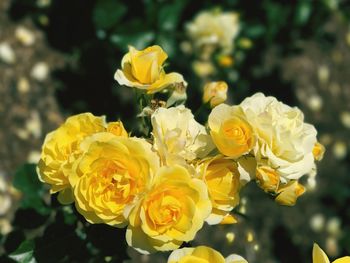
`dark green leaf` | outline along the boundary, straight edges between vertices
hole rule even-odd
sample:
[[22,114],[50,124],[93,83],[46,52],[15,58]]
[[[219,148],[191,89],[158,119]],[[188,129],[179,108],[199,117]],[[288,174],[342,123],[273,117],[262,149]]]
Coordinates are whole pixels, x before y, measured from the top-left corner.
[[149,31],[147,32],[141,32],[130,34],[116,34],[112,35],[110,39],[112,43],[119,47],[122,51],[127,51],[128,47],[128,45],[131,45],[138,49],[142,49],[149,45],[154,39],[155,35],[153,31]]
[[108,29],[112,27],[117,24],[117,23],[127,11],[127,7],[123,4],[118,1],[114,0],[99,0],[96,5],[93,11],[93,21],[97,29]]
[[16,262],[21,263],[35,263],[36,261],[34,257],[34,252],[35,244],[33,240],[27,240],[22,243],[21,244],[14,252],[9,255],[10,258]]
[[177,43],[176,43],[174,38],[168,34],[159,34],[157,38],[156,44],[160,45],[165,51],[169,56],[170,57],[174,56],[176,52],[176,47]]
[[296,8],[296,12],[295,21],[296,25],[303,25],[307,23],[309,19],[311,13],[312,5],[311,1],[299,1],[299,2]]
[[181,18],[181,13],[183,9],[185,4],[185,0],[180,0],[173,2],[174,3],[164,5],[159,12],[158,19],[159,28],[162,30],[166,31],[170,31],[175,30],[177,26],[180,18]]
[[248,37],[249,36],[251,38],[255,38],[259,37],[265,33],[265,27],[262,25],[252,25],[245,28]]
[[49,208],[43,203],[43,197],[45,192],[43,188],[44,184],[38,180],[38,176],[36,172],[36,164],[25,164],[16,171],[13,182],[14,187],[21,191],[23,195],[20,204],[22,208],[31,208],[35,209],[38,213],[43,215],[49,213]]

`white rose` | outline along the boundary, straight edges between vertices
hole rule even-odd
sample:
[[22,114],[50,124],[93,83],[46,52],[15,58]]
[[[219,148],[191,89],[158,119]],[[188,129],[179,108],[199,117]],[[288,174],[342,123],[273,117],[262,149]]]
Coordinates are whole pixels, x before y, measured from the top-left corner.
[[197,158],[204,158],[214,147],[210,137],[207,133],[205,127],[197,122],[190,110],[181,105],[180,106],[169,108],[158,108],[154,113],[151,118],[154,140],[154,147],[158,152],[161,158],[162,162],[166,164],[183,163],[186,161],[191,161]]
[[291,107],[280,102],[275,97],[266,97],[261,93],[257,93],[251,97],[247,98],[240,104],[250,124],[254,128],[258,138],[258,142],[253,150],[258,162],[262,162],[267,163],[271,167],[275,169],[280,173],[282,182],[286,182],[292,179],[297,179],[311,171],[314,166],[314,158],[312,152],[314,146],[316,142],[316,136],[317,132],[313,125],[308,124],[304,122],[304,114],[296,107]]

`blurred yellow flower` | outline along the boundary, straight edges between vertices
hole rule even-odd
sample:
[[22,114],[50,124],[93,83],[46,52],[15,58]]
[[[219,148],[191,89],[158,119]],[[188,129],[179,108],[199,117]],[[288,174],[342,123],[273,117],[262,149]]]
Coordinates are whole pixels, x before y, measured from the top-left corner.
[[228,222],[235,223],[229,215],[229,213],[239,202],[240,176],[236,162],[230,159],[226,159],[221,155],[203,161],[198,167],[203,179],[207,186],[210,200],[211,200],[213,208],[211,214],[206,220],[211,225],[220,223],[227,224]]
[[125,226],[128,219],[124,217],[124,209],[126,205],[130,205],[141,195],[148,189],[152,181],[154,172],[158,169],[159,161],[158,157],[151,149],[151,145],[142,139],[119,137],[113,134],[105,132],[96,134],[82,142],[82,147],[87,149],[78,160],[74,163],[72,174],[70,181],[74,189],[75,204],[77,209],[85,218],[89,223],[105,223],[110,225]]
[[226,101],[227,97],[227,93],[228,87],[227,83],[223,81],[220,81],[216,82],[211,82],[207,83],[204,87],[203,100],[204,104],[210,102],[210,105],[212,108]]
[[168,259],[168,263],[248,263],[244,258],[238,255],[233,254],[225,259],[219,252],[209,247],[205,246],[199,246],[197,247],[186,247],[181,249],[175,250],[171,253]]
[[313,148],[312,152],[315,160],[319,161],[322,160],[325,152],[325,148],[321,143],[317,142],[316,143]]
[[[327,256],[323,250],[315,243],[314,242],[312,255],[313,259],[313,263],[330,263],[330,262]],[[333,263],[350,263],[350,257],[348,256],[347,256],[334,260]]]
[[295,180],[293,180],[284,185],[280,185],[277,191],[278,195],[275,199],[275,201],[281,205],[292,206],[294,206],[298,197],[305,193],[305,187],[299,183]]
[[63,190],[67,190],[62,193],[69,193],[70,186],[68,178],[70,174],[65,171],[70,170],[63,167],[68,166],[76,157],[76,155],[80,153],[79,143],[86,137],[99,132],[105,131],[105,125],[106,125],[104,117],[96,117],[90,113],[84,113],[77,115],[68,118],[64,124],[54,131],[48,134],[47,135],[43,144],[42,149],[41,158],[38,164],[38,172],[40,180],[51,185],[51,194]]
[[254,146],[256,141],[253,129],[247,121],[243,112],[239,106],[229,106],[225,104],[220,104],[212,110],[209,116],[208,122],[210,130],[210,133],[215,144],[221,153],[225,155],[230,157],[237,158],[241,156],[250,152]]
[[203,78],[207,77],[215,73],[216,70],[214,66],[211,62],[197,60],[192,63],[193,72],[194,71],[196,75]]
[[155,45],[140,51],[131,46],[129,48],[129,52],[123,57],[121,65],[122,69],[118,69],[115,74],[115,78],[120,85],[125,85],[131,87],[135,87],[147,91],[147,93],[154,93],[173,85],[180,83],[186,86],[187,84],[184,80],[182,75],[178,73],[172,73],[166,74],[164,70],[163,65],[168,56],[167,55],[160,46]]
[[234,12],[202,11],[204,12],[199,13],[192,22],[188,23],[186,28],[189,36],[192,40],[196,48],[202,48],[206,46],[211,46],[220,48],[223,53],[229,53],[233,50],[234,46],[234,40],[238,34],[240,29],[239,20],[239,15]]
[[126,239],[128,244],[136,249],[140,252],[145,254],[157,251],[165,251],[177,249],[184,241],[188,242],[194,238],[198,230],[202,228],[204,221],[210,213],[212,208],[208,196],[207,187],[203,181],[192,177],[186,169],[177,165],[175,166],[165,166],[161,168],[156,175],[155,182],[151,190],[140,200],[139,204],[132,209],[129,215],[129,225],[126,234]]
[[280,177],[276,170],[268,166],[263,165],[256,168],[256,179],[258,183],[258,184],[264,191],[269,192],[276,192],[279,186],[280,181]]

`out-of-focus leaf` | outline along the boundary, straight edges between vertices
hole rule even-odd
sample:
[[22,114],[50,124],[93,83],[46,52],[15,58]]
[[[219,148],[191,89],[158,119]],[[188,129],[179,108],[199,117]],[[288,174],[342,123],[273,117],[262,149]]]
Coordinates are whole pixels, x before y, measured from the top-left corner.
[[176,44],[175,39],[170,36],[168,35],[170,34],[159,34],[157,37],[156,44],[160,45],[165,51],[169,56],[169,57],[173,57],[175,54],[176,48]]
[[9,255],[10,258],[16,262],[21,263],[35,263],[37,262],[34,257],[34,252],[35,244],[33,240],[27,240],[22,243],[21,244],[14,252]]
[[95,25],[96,28],[101,29],[108,29],[114,26],[122,17],[126,12],[127,11],[127,7],[123,4],[116,0],[99,0],[96,5],[93,11],[93,21]]
[[282,4],[278,2],[266,2],[265,7],[264,5],[265,10],[267,13],[267,17],[269,25],[267,29],[266,35],[270,41],[279,33],[281,28],[285,25],[288,24],[288,15],[290,14],[291,10],[291,6],[287,6]]
[[122,50],[125,52],[128,48],[128,45],[131,45],[138,49],[142,49],[149,45],[154,39],[156,34],[152,31],[145,32],[141,32],[130,34],[115,34],[111,36],[110,41],[117,46]]
[[20,204],[22,208],[31,208],[36,210],[40,214],[44,215],[50,212],[49,208],[44,204],[43,199],[44,191],[43,187],[43,183],[39,181],[38,176],[36,172],[36,164],[25,164],[16,171],[13,182],[14,187],[21,191],[23,195]]
[[245,31],[246,31],[247,36],[251,38],[255,38],[259,37],[265,33],[265,27],[262,25],[252,25],[247,27],[246,27]]
[[295,21],[296,25],[300,26],[305,24],[308,22],[312,9],[312,5],[311,1],[299,1],[298,6],[297,4],[296,10]]
[[180,15],[185,5],[186,1],[184,0],[177,0],[172,3],[164,5],[159,12],[158,19],[158,24],[160,29],[166,31],[170,31],[175,30],[177,26],[180,18],[181,17]]

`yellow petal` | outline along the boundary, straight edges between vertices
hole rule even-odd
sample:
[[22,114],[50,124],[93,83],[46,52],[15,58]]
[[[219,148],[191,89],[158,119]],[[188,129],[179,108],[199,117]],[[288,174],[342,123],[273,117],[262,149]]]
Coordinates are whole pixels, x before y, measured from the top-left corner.
[[227,217],[226,215],[220,223],[221,224],[233,224],[237,223],[237,219],[233,216],[231,215],[227,215]]
[[330,262],[327,256],[323,250],[315,243],[314,243],[312,255],[313,257],[313,263],[328,263]]
[[338,259],[332,262],[335,263],[350,263],[350,257],[348,256],[344,257]]

